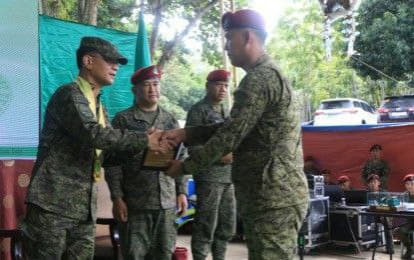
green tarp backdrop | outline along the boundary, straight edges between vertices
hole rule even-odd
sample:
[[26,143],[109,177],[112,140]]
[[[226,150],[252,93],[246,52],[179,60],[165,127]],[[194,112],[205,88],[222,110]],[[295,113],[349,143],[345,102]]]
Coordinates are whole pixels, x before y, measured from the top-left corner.
[[131,90],[130,77],[134,70],[135,53],[137,34],[102,28],[60,20],[45,16],[40,16],[39,21],[40,45],[41,90],[41,111],[43,115],[50,97],[60,85],[73,81],[78,76],[78,69],[76,63],[76,51],[83,36],[97,36],[112,42],[129,61],[127,65],[120,66],[115,80],[115,84],[103,88],[102,100],[111,118],[117,112],[130,106],[133,101]]
[[[134,71],[137,34],[102,28],[60,20],[45,16],[38,16],[36,1],[24,0],[21,5],[16,5],[14,0],[1,0],[0,5],[0,116],[0,159],[33,159],[36,155],[40,127],[47,104],[51,96],[59,86],[71,82],[76,79],[78,72],[76,61],[76,51],[83,36],[97,36],[112,42],[129,61],[127,65],[120,66],[115,80],[115,84],[104,88],[102,94],[102,100],[111,118],[117,112],[130,106],[134,100],[131,91],[130,77]],[[143,53],[139,46],[137,55],[144,55],[141,60],[143,66],[149,65],[148,42]],[[146,35],[140,36],[138,42],[145,42]]]

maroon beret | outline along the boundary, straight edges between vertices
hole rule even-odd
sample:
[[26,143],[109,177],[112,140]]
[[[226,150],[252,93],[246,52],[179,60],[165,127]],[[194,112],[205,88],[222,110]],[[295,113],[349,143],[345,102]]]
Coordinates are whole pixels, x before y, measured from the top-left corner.
[[250,28],[265,32],[266,31],[264,18],[257,12],[253,10],[247,9],[243,9],[235,12],[234,13],[230,12],[225,13],[222,17],[222,26],[225,32],[231,29],[246,28]]
[[228,81],[230,78],[230,72],[226,70],[220,69],[218,69],[210,72],[207,77],[207,81]]
[[376,174],[371,174],[367,177],[367,181],[369,182],[374,179],[379,180],[380,180],[380,177]]
[[343,183],[349,181],[350,181],[349,177],[345,175],[340,176],[337,180],[338,182],[339,183]]
[[407,181],[414,181],[414,174],[409,174],[405,175],[403,179],[403,183],[405,183]]
[[145,80],[156,78],[160,79],[162,73],[159,67],[155,65],[151,65],[153,66],[146,67],[139,69],[132,75],[131,79],[131,83],[134,85]]

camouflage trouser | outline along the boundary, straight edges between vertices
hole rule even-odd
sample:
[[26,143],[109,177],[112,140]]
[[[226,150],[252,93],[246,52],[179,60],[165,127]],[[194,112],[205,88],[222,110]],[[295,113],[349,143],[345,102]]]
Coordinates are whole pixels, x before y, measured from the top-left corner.
[[124,260],[171,260],[175,245],[177,232],[174,224],[176,218],[175,209],[167,209],[165,210],[143,210],[139,212],[129,212],[128,217],[128,222],[124,223],[120,223],[120,237],[122,254]]
[[197,199],[195,220],[192,227],[192,240],[191,242],[193,258],[195,260],[202,260],[206,259],[211,249],[213,258],[215,260],[224,260],[227,244],[234,234],[236,225],[236,205],[233,184],[218,183],[210,182],[196,182],[196,191]]
[[412,248],[412,242],[410,238],[410,233],[414,231],[414,223],[411,219],[411,221],[409,221],[399,227],[397,233],[401,241],[405,247],[409,250],[413,249]]
[[296,252],[297,244],[298,232],[306,215],[308,204],[301,204],[294,206],[255,213],[242,216],[247,243],[249,258],[249,260],[273,260],[278,259],[289,260],[294,258]]
[[37,206],[29,204],[27,209],[27,213],[25,218],[21,224],[21,228],[23,232],[23,250],[27,260],[44,260],[77,259],[82,260],[93,259],[94,252],[95,230],[95,224],[92,220],[88,221],[81,221],[72,219],[46,211]]

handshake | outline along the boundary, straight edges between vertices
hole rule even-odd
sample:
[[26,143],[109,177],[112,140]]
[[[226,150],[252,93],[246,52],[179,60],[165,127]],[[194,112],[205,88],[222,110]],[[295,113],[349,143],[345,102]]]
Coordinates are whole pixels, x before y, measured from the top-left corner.
[[148,145],[148,149],[156,153],[164,154],[171,151],[176,147],[182,142],[186,141],[186,134],[185,129],[181,128],[182,129],[165,130],[161,130],[152,128],[147,131]]
[[[152,128],[147,132],[148,142],[148,149],[154,153],[159,155],[166,154],[170,152],[182,142],[186,141],[186,134],[185,129],[161,130],[156,129]],[[182,172],[182,161],[176,160],[173,158],[167,162],[169,168],[164,172],[171,177],[175,177],[179,176]]]

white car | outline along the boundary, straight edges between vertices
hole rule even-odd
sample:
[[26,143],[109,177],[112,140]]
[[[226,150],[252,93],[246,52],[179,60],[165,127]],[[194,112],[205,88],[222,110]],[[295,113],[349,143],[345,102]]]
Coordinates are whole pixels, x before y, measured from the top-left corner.
[[313,125],[318,126],[343,125],[349,125],[372,124],[377,124],[377,114],[375,109],[366,102],[358,99],[350,98],[337,98],[335,99],[330,99],[322,100],[319,108],[314,114],[314,121]]

